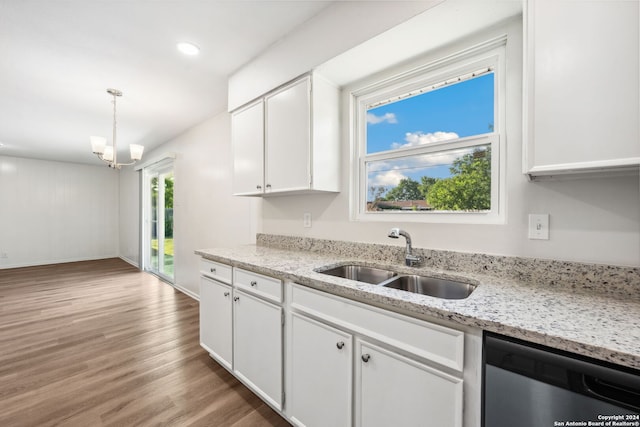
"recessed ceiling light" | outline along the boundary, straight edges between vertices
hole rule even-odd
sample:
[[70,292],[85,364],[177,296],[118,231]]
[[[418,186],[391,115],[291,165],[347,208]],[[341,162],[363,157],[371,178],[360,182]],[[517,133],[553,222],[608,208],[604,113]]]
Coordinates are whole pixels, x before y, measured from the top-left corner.
[[193,44],[188,42],[181,42],[176,44],[179,51],[186,55],[192,56],[197,55],[199,54],[200,50],[200,48]]

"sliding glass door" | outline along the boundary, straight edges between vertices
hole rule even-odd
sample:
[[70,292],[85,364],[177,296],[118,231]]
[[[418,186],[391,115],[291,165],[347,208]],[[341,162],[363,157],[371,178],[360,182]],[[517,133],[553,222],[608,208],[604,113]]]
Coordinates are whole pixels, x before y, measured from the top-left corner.
[[149,271],[172,283],[174,282],[174,244],[173,223],[174,176],[172,165],[145,170],[145,227],[143,246],[144,246],[145,270]]

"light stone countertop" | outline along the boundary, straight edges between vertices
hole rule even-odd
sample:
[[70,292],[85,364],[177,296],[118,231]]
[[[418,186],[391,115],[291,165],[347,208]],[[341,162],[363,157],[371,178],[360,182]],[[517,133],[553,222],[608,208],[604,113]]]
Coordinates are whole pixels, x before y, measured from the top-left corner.
[[[255,245],[249,245],[233,248],[218,248],[198,250],[194,253],[205,258],[308,286],[340,296],[421,318],[435,318],[514,337],[629,367],[640,369],[640,297],[636,291],[625,295],[619,292],[604,293],[574,285],[568,287],[536,283],[474,272],[455,272],[427,267],[409,268],[398,262],[374,261],[355,250],[350,253],[320,252]],[[318,273],[318,268],[346,263],[379,266],[403,273],[421,274],[468,281],[478,286],[468,298],[461,300],[447,300],[401,291]],[[635,277],[636,269],[632,267],[630,273]]]

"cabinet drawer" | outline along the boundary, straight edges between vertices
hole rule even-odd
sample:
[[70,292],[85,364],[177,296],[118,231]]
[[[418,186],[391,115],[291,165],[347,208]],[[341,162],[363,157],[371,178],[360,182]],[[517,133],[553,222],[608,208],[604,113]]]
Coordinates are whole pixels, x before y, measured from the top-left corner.
[[361,334],[383,342],[427,360],[431,361],[459,372],[463,371],[464,347],[464,333],[453,329],[420,320],[328,294],[299,285],[293,285],[291,307],[298,310]]
[[236,287],[275,302],[280,303],[283,301],[282,280],[277,279],[241,269],[237,268],[234,271],[234,283]]
[[200,271],[201,275],[207,276],[228,284],[232,284],[232,267],[228,265],[209,260],[207,259],[201,258],[200,263]]

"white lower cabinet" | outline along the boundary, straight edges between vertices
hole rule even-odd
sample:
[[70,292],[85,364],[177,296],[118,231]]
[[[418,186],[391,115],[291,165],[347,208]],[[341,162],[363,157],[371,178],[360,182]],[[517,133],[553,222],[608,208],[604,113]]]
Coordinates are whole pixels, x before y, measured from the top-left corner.
[[290,421],[299,426],[366,427],[463,427],[464,332],[412,318],[291,283],[288,289],[289,307],[291,311],[287,347],[288,403],[285,411]]
[[291,420],[295,425],[309,427],[336,426],[351,426],[352,408],[351,402],[352,390],[351,386],[353,343],[351,335],[327,325],[293,313],[291,317],[290,353],[290,383],[288,411]]
[[[413,318],[288,282],[284,294],[281,280],[207,260],[202,266],[200,294],[200,343],[205,349],[234,375],[294,425],[308,427],[404,427],[463,427],[463,382],[468,389],[475,390],[479,379],[479,366],[473,351],[470,364],[464,365],[465,352],[475,346],[465,347],[465,333],[456,329]],[[466,399],[464,427],[476,425],[479,399]]]
[[458,427],[462,425],[462,380],[421,363],[357,338],[356,343],[355,406],[356,410],[355,425],[365,427],[403,427],[431,426],[438,427]]
[[283,411],[283,328],[282,281],[210,260],[201,259],[200,298],[200,344],[217,361],[226,368],[276,410]]
[[201,277],[200,282],[200,344],[204,348],[220,363],[230,370],[232,366],[232,288],[228,285],[206,277]]
[[253,388],[255,392],[277,409],[282,409],[283,387],[283,364],[282,311],[281,307],[239,290],[235,288],[233,297],[234,341],[234,373],[242,380]]

